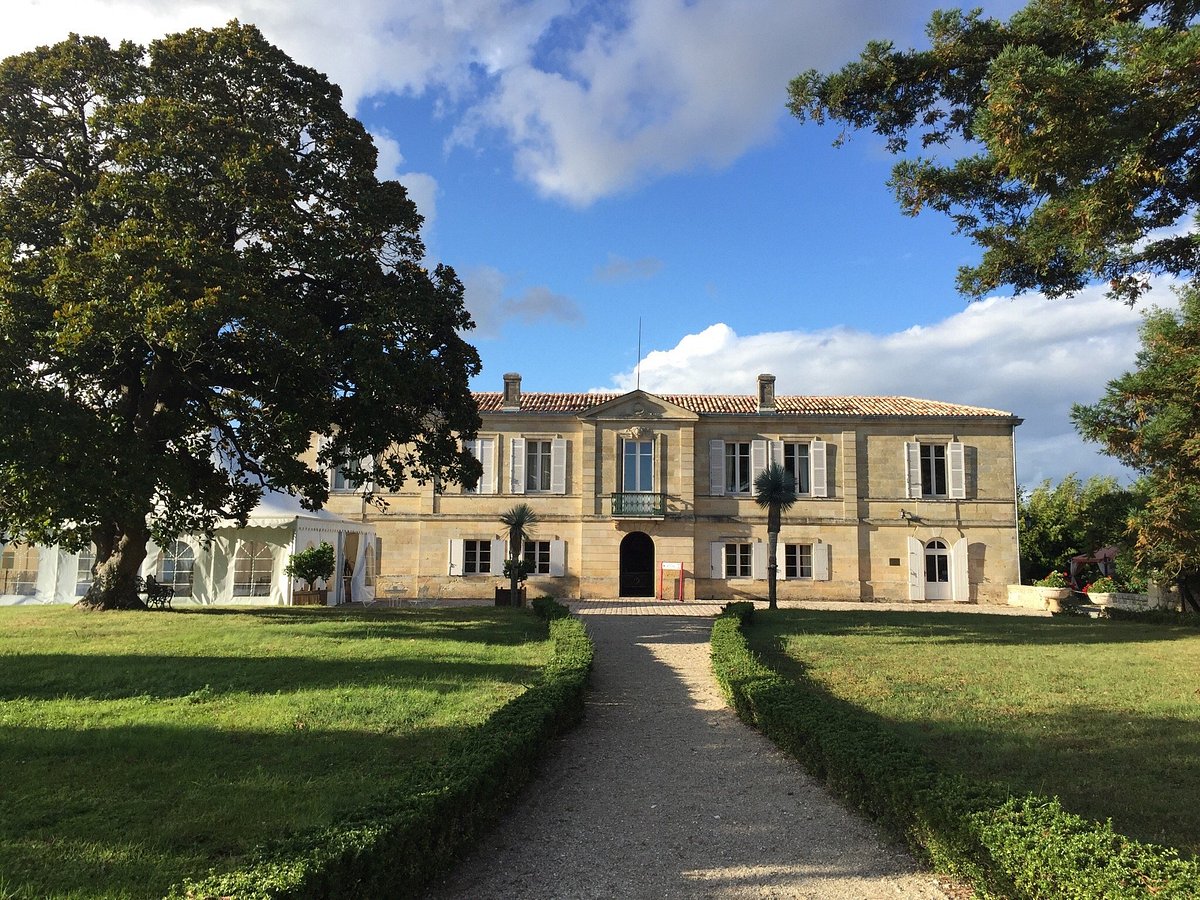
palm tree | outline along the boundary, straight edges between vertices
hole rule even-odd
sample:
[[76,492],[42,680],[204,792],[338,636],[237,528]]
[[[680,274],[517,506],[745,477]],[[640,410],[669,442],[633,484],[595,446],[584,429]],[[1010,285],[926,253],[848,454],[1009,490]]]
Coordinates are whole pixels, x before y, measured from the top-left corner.
[[524,544],[528,537],[533,526],[538,523],[538,516],[527,503],[518,503],[500,515],[500,520],[508,529],[510,589],[510,603],[515,606],[521,605],[518,585],[520,578],[520,564]]
[[770,609],[777,609],[776,587],[777,583],[777,549],[778,537],[781,525],[781,514],[791,508],[797,500],[794,476],[777,463],[773,463],[757,475],[755,482],[755,500],[758,506],[768,510],[768,543],[769,547],[768,570],[768,596]]

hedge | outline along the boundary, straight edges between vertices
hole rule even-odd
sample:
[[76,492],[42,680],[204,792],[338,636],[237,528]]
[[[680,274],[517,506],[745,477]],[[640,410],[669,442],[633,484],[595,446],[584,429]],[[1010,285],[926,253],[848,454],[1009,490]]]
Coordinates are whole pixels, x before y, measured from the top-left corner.
[[496,819],[503,806],[529,779],[539,756],[551,739],[577,724],[583,717],[584,693],[594,649],[580,621],[562,614],[564,607],[552,601],[538,606],[538,613],[548,620],[553,653],[540,681],[468,733],[444,758],[415,767],[372,806],[359,811],[354,817],[326,827],[311,830],[259,847],[246,867],[174,886],[168,898],[246,898],[252,900],[414,895],[434,877],[449,868],[459,850]]
[[1110,823],[1095,823],[1065,811],[1056,800],[1036,796],[1014,797],[1000,786],[975,782],[940,771],[929,757],[879,724],[866,712],[837,698],[810,679],[787,679],[763,665],[746,644],[738,611],[717,619],[712,632],[711,649],[715,677],[738,714],[799,760],[836,793],[904,841],[935,868],[970,880],[980,896],[1036,900],[1095,900],[1099,898],[1148,898],[1180,900],[1200,898],[1200,862],[1181,859],[1174,849],[1141,843],[1114,832]]

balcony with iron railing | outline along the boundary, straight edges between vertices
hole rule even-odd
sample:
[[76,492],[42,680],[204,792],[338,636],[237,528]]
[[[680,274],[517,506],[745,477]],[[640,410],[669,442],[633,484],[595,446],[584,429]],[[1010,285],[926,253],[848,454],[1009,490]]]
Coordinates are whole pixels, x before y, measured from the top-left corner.
[[611,494],[612,506],[612,516],[618,518],[665,518],[666,497],[663,493],[640,492],[620,492]]

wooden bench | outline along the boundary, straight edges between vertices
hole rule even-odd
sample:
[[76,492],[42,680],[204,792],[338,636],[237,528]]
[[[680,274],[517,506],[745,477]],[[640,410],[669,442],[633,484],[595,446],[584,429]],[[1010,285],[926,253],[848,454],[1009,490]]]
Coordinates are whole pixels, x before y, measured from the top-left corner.
[[148,575],[139,586],[139,593],[144,593],[146,606],[151,609],[172,609],[171,605],[174,595],[174,587],[159,582],[153,575]]

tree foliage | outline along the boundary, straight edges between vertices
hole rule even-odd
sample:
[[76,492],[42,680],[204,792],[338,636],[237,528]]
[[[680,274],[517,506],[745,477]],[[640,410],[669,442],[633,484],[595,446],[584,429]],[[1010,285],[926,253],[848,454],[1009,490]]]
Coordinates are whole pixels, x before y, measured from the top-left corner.
[[1072,417],[1082,436],[1101,445],[1103,451],[1142,473],[1148,500],[1132,519],[1138,562],[1163,580],[1177,582],[1185,599],[1200,611],[1200,479],[1200,404],[1196,403],[1200,385],[1200,287],[1194,283],[1179,291],[1180,309],[1155,309],[1146,314],[1140,331],[1141,345],[1135,369],[1110,382],[1104,395],[1095,405],[1074,407]]
[[[372,456],[372,483],[393,490],[406,480],[474,481],[479,465],[459,449],[455,436],[473,434],[479,423],[466,380],[479,369],[477,354],[458,334],[471,325],[454,271],[441,265],[427,272],[419,231],[421,219],[401,184],[376,179],[376,150],[361,124],[343,111],[339,89],[269,44],[255,28],[232,22],[227,27],[174,34],[145,47],[78,36],[0,61],[0,410],[0,530],[22,540],[97,548],[96,579],[88,601],[101,606],[137,604],[132,582],[151,536],[161,543],[184,531],[204,531],[223,518],[244,519],[266,486],[294,492],[314,508],[328,497],[324,468]],[[314,432],[323,437],[316,468],[302,459]]]
[[793,475],[777,463],[773,463],[757,475],[754,483],[755,501],[759,507],[768,511],[768,600],[770,609],[777,609],[777,546],[782,514],[792,507],[797,500],[796,487]]
[[1141,502],[1138,492],[1120,487],[1114,477],[1094,476],[1083,482],[1072,473],[1055,486],[1048,478],[1030,492],[1022,492],[1019,504],[1019,539],[1022,576],[1028,581],[1039,579],[1052,572],[1065,572],[1072,557],[1126,542],[1130,516]]
[[1200,199],[1200,38],[1197,0],[1033,0],[1006,23],[982,16],[980,12],[935,12],[928,25],[929,49],[897,51],[889,41],[870,42],[858,60],[827,76],[810,70],[791,81],[789,109],[801,120],[836,121],[882,135],[891,153],[905,153],[911,139],[919,139],[924,154],[896,164],[890,183],[904,212],[913,215],[928,207],[945,213],[984,250],[979,264],[959,269],[959,289],[975,297],[1007,284],[1020,292],[1037,288],[1052,296],[1074,293],[1095,279],[1109,282],[1111,295],[1133,301],[1147,288],[1150,274],[1194,275],[1200,262],[1200,245],[1195,236],[1170,231],[1185,217],[1195,217]]

